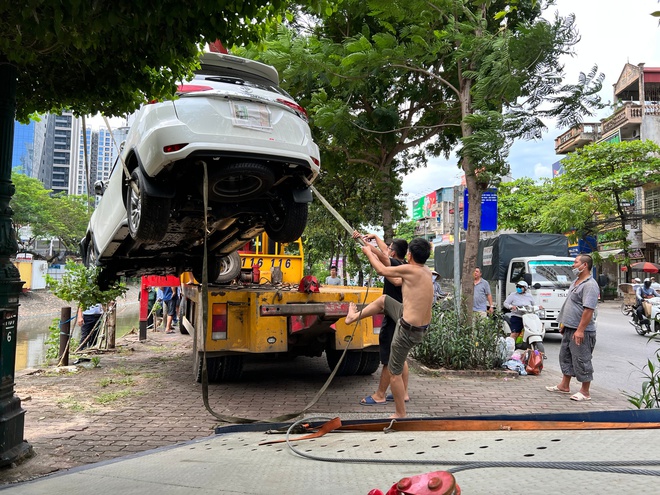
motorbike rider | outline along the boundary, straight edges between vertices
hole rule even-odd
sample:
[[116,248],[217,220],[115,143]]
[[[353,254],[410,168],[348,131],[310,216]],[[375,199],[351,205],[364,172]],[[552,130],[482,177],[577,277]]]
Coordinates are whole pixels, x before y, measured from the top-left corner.
[[515,341],[523,330],[523,321],[522,317],[524,313],[520,311],[519,307],[526,306],[534,306],[535,302],[533,296],[528,292],[529,287],[526,281],[521,280],[516,283],[516,291],[509,294],[503,304],[503,306],[511,311],[510,323],[511,337]]
[[638,288],[636,293],[637,301],[637,306],[636,311],[638,322],[644,322],[646,318],[645,318],[643,301],[646,299],[649,299],[653,297],[660,297],[660,293],[651,287],[652,282],[650,278],[645,278],[643,284]]

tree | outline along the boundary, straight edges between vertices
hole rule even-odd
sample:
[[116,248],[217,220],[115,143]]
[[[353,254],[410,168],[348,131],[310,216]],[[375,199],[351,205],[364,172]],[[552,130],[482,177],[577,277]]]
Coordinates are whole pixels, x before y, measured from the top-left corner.
[[407,220],[398,224],[395,229],[395,237],[399,238],[404,239],[409,242],[415,237],[416,220]]
[[[603,78],[595,68],[573,85],[562,85],[563,67],[559,62],[560,56],[570,52],[579,39],[575,29],[573,16],[548,21],[540,16],[552,2],[536,0],[370,0],[370,12],[378,21],[383,31],[369,39],[363,36],[352,58],[357,65],[377,52],[387,55],[382,65],[418,75],[420,85],[429,84],[444,89],[443,93],[449,100],[444,106],[458,110],[455,123],[460,125],[459,167],[464,171],[470,205],[463,273],[471,273],[476,265],[481,213],[481,195],[489,187],[498,183],[500,177],[508,172],[506,157],[512,141],[518,138],[538,138],[545,127],[542,118],[556,118],[560,126],[571,125],[600,105],[598,94]],[[472,302],[473,284],[470,276],[462,279],[462,292],[469,308]],[[447,124],[444,110],[433,123]]]
[[[10,202],[10,206],[13,211],[13,226],[16,231],[25,226],[32,226],[33,237],[40,232],[35,233],[35,229],[39,226],[47,224],[50,220],[49,216],[51,211],[50,204],[52,201],[49,192],[38,179],[29,177],[21,173],[12,172],[11,178],[16,187],[16,192],[13,196]],[[34,239],[30,239],[27,244],[31,244]]]
[[[307,17],[314,14],[314,23],[309,33],[303,33],[301,26],[279,31],[276,38],[268,42],[265,53],[255,54],[278,68],[283,79],[282,84],[301,101],[310,113],[315,135],[322,151],[322,163],[331,176],[338,174],[367,180],[379,206],[378,218],[366,218],[364,224],[381,223],[386,241],[392,240],[394,225],[403,217],[404,209],[398,197],[401,191],[402,177],[414,169],[425,164],[427,155],[420,146],[432,138],[441,136],[436,143],[437,148],[449,138],[441,135],[444,128],[438,117],[445,111],[447,119],[456,120],[455,108],[447,107],[445,91],[441,86],[424,81],[416,73],[384,66],[384,53],[390,48],[377,42],[383,30],[378,18],[371,15],[369,5],[359,0],[346,0],[338,4],[334,3],[319,12],[306,10]],[[450,146],[443,146],[443,151],[448,152]]]
[[635,207],[634,189],[646,184],[660,182],[660,146],[651,141],[640,141],[636,140],[617,143],[603,142],[586,146],[568,155],[563,161],[564,173],[556,179],[556,187],[564,192],[565,196],[577,198],[571,203],[575,205],[587,203],[598,213],[590,216],[564,216],[558,206],[562,199],[561,197],[548,205],[548,210],[554,212],[556,218],[568,226],[567,218],[574,223],[573,227],[579,230],[597,233],[607,232],[609,239],[619,241],[624,254],[625,264],[630,265],[627,225],[644,220],[655,220],[655,215],[643,214],[640,208]]
[[235,44],[257,39],[265,33],[268,26],[285,4],[285,0],[201,0],[191,3],[166,0],[155,2],[140,0],[119,0],[111,2],[83,2],[75,0],[28,0],[19,6],[7,4],[0,8],[0,64],[11,69],[17,81],[16,115],[19,120],[25,120],[34,112],[58,112],[67,107],[80,114],[122,115],[135,109],[147,100],[172,95],[178,81],[189,75],[196,61],[201,43],[218,39]]

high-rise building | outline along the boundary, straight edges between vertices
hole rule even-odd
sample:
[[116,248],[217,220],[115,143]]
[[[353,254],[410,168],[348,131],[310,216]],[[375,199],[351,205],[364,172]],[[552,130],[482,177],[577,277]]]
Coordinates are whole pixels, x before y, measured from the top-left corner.
[[27,124],[22,124],[15,121],[14,130],[13,148],[12,159],[12,170],[19,170],[26,175],[31,176],[33,172],[34,146],[35,136],[35,122],[31,121]]

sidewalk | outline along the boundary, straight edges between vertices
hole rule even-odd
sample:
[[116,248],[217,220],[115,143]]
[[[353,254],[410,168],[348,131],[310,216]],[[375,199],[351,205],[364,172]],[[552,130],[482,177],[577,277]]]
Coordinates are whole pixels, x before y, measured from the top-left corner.
[[[101,355],[99,368],[85,369],[77,373],[55,374],[25,370],[16,376],[16,392],[25,410],[25,438],[32,446],[36,455],[14,467],[0,471],[0,485],[30,479],[60,470],[123,457],[157,448],[211,436],[218,423],[202,404],[202,385],[195,383],[192,372],[191,339],[188,335],[149,332],[147,341],[141,344],[133,333],[117,342],[117,352]],[[434,376],[412,369],[410,381],[409,417],[419,417],[598,411],[631,409],[623,395],[606,391],[594,383],[591,402],[571,402],[566,395],[545,392],[544,385],[558,383],[558,373],[545,372],[539,377],[486,373],[479,375],[447,372]],[[244,377],[240,383],[209,385],[210,406],[221,414],[265,420],[272,417],[302,410],[312,399],[325,382],[329,372],[324,358],[299,358],[286,362],[261,359],[246,363]],[[394,411],[393,404],[366,407],[359,404],[360,398],[373,392],[377,386],[378,372],[371,376],[337,377],[326,392],[304,416],[339,417],[344,420],[386,418]]]

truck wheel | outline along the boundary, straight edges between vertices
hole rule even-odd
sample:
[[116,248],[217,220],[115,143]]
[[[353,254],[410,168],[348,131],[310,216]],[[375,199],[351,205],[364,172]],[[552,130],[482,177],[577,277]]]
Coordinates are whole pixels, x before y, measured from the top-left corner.
[[[351,376],[356,375],[360,366],[362,351],[349,350],[346,354],[335,376]],[[328,366],[332,372],[335,368],[344,350],[326,350],[326,355]]]
[[308,203],[295,203],[290,192],[287,192],[272,203],[272,213],[269,217],[265,226],[265,230],[269,237],[276,242],[283,243],[293,242],[300,238],[303,233],[306,226],[308,213]]
[[[137,169],[132,172],[130,183],[127,192],[127,199],[126,204],[128,225],[130,234],[132,238],[139,242],[150,243],[156,243],[163,239],[167,231],[167,226],[170,213],[170,199],[148,196],[145,191],[145,180],[141,172]],[[133,185],[137,186],[137,191],[134,190]]]
[[209,359],[207,357],[207,365],[210,382],[218,383],[236,381],[241,378],[243,369],[243,356],[223,356]]
[[357,373],[359,375],[370,375],[377,371],[380,365],[380,356],[378,352],[370,352],[362,351],[361,356],[360,364]]

